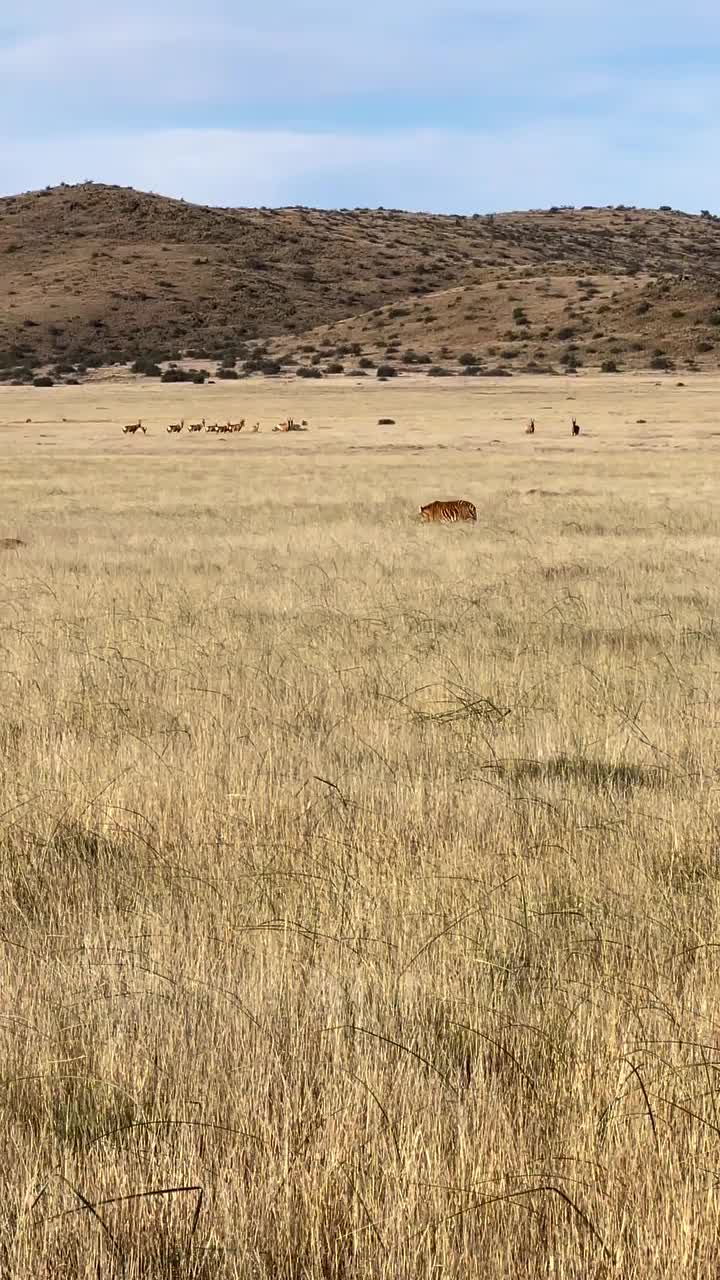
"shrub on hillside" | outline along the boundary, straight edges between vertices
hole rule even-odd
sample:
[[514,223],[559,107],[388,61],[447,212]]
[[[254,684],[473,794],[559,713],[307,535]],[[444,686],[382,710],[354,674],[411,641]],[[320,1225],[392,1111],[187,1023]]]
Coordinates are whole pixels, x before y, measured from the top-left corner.
[[316,367],[299,366],[296,370],[296,376],[300,378],[313,379],[321,379],[323,375],[322,371]]
[[221,380],[238,380],[239,375],[237,370],[235,368],[227,367],[221,367],[217,369],[216,377]]
[[209,376],[208,370],[186,370],[178,368],[172,368],[167,370],[162,374],[161,379],[162,383],[193,383],[199,385],[204,383]]
[[458,356],[458,364],[465,366],[472,366],[480,364],[480,359],[477,355],[467,352]]
[[50,387],[54,386],[54,380],[49,376],[46,375],[33,378],[33,386],[40,388]]
[[394,366],[386,364],[380,364],[377,369],[377,378],[392,378],[397,376],[397,370]]
[[138,375],[153,377],[162,377],[162,369],[152,359],[145,357],[138,357],[131,366],[131,372]]
[[607,374],[615,374],[619,372],[617,362],[613,359],[605,359],[601,365],[601,372]]

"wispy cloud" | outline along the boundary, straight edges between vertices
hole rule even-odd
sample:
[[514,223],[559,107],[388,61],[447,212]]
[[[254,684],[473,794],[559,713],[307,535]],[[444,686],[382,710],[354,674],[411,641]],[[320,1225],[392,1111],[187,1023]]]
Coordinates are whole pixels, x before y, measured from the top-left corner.
[[275,0],[253,17],[231,0],[154,0],[152,6],[131,0],[107,19],[90,0],[37,0],[31,5],[5,0],[0,21],[0,185],[5,191],[88,176],[224,203],[379,204],[434,208],[515,207],[560,202],[670,202],[692,207],[719,205],[718,183],[708,165],[720,104],[720,12],[706,0],[635,0],[629,5],[611,0],[432,0],[368,0],[354,11],[329,0]]

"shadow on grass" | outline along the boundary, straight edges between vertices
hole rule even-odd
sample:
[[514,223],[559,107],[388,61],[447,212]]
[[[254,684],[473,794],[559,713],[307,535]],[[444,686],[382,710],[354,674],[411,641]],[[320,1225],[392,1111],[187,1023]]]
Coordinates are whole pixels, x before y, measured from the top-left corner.
[[515,761],[508,768],[508,772],[516,781],[535,781],[574,783],[605,790],[628,791],[635,788],[660,788],[666,785],[670,775],[668,770],[660,766],[647,766],[625,763],[614,764],[604,761],[587,759],[583,757],[572,758],[559,756],[544,762],[528,760]]

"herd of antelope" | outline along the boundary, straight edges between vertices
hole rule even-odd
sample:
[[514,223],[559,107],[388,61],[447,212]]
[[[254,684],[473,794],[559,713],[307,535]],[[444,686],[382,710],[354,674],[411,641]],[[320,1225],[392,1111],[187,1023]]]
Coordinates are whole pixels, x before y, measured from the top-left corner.
[[[424,522],[453,523],[464,521],[477,522],[477,511],[473,503],[465,499],[454,499],[445,501],[434,501],[419,508],[420,519]],[[246,426],[245,419],[241,419],[238,423],[207,424],[204,417],[200,423],[189,424],[188,432],[228,433],[241,432]],[[297,424],[293,418],[289,418],[273,426],[272,430],[284,432],[308,430],[308,423],[304,420]],[[141,420],[123,427],[123,433],[134,434],[141,430],[145,435],[146,429]],[[166,432],[173,434],[181,433],[185,428],[184,419],[177,423],[167,425]],[[573,415],[571,430],[573,436],[580,435],[580,426]],[[525,430],[527,434],[534,434],[536,430],[535,421],[532,417]],[[253,433],[260,431],[260,423],[256,422],[252,428]]]
[[[229,421],[223,424],[217,422],[210,424],[203,418],[201,422],[189,424],[186,429],[185,420],[167,425],[166,430],[167,434],[178,434],[186,430],[190,433],[198,433],[202,432],[220,434],[238,433],[247,430],[255,434],[261,431],[261,425],[259,421],[246,428],[246,422],[244,418],[234,423]],[[293,418],[289,418],[284,421],[274,425],[272,429],[275,432],[305,431],[309,429],[308,422],[304,419],[298,423]],[[140,419],[135,423],[123,425],[122,433],[134,435],[139,432],[147,435],[147,429]]]

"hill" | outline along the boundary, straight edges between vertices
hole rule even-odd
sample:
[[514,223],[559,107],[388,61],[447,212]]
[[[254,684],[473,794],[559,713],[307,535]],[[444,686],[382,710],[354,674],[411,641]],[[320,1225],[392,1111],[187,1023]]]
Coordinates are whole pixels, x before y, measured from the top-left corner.
[[0,199],[0,255],[3,289],[0,317],[0,365],[7,380],[51,364],[70,374],[88,366],[146,358],[160,360],[241,358],[251,370],[270,358],[320,371],[389,362],[397,369],[548,370],[585,366],[717,368],[720,336],[720,220],[668,210],[650,211],[623,207],[566,209],[467,217],[406,213],[392,210],[216,209],[118,187],[83,183]]

